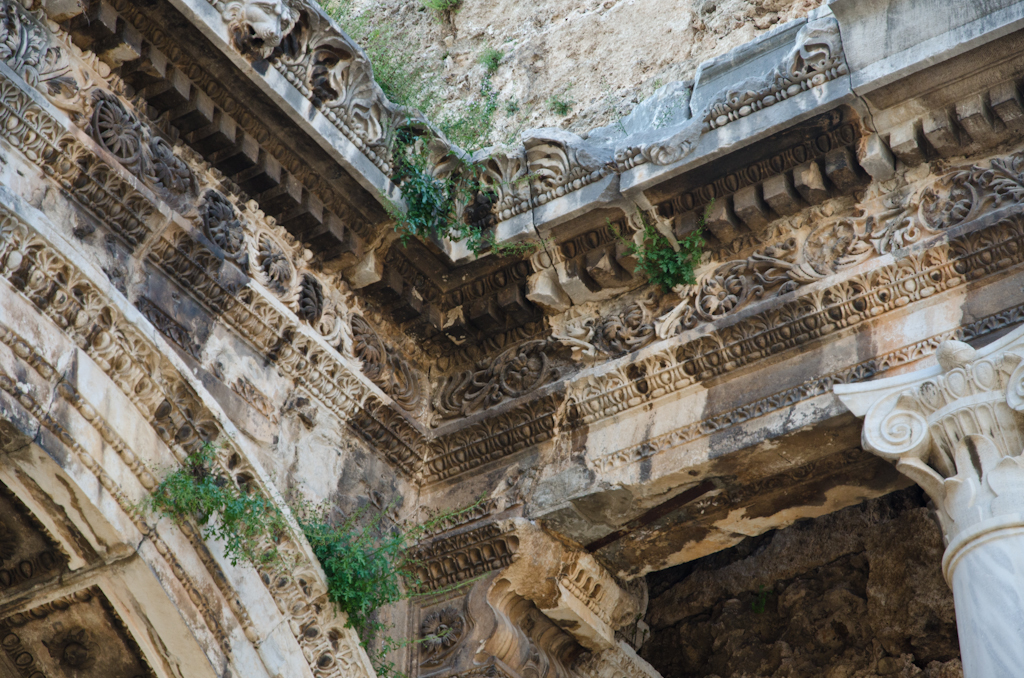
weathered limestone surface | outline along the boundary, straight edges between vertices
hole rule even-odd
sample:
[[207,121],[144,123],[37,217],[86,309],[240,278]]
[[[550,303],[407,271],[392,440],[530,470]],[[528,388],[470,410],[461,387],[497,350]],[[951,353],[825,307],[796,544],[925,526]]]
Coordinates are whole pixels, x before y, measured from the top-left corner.
[[[930,6],[919,31],[907,28],[921,3],[834,3],[809,10],[700,65],[693,84],[669,82],[614,125],[588,130],[534,129],[468,158],[419,114],[387,101],[365,54],[314,5],[304,0],[17,2],[0,3],[0,544],[0,672],[32,678],[76,671],[75,678],[158,676],[371,676],[369,657],[328,599],[324,575],[295,524],[280,539],[286,565],[234,564],[191,523],[159,520],[139,508],[160,478],[208,440],[219,443],[217,467],[225,479],[286,507],[286,492],[332,504],[341,516],[370,505],[400,522],[465,507],[416,544],[417,596],[379,614],[413,642],[391,658],[417,678],[653,678],[677,676],[959,676],[949,582],[955,596],[996,578],[970,547],[985,519],[950,489],[977,465],[978,498],[1002,520],[1010,493],[988,482],[989,471],[1011,474],[1022,447],[1014,385],[1024,269],[1024,72],[1017,3]],[[961,369],[999,355],[996,421],[1007,436],[981,446],[981,429],[889,451],[865,403],[881,397],[917,423],[928,397],[900,394],[905,386]],[[394,154],[399,131],[429,147],[432,175],[481,187],[452,209],[498,242],[534,243],[534,250],[471,256],[466,243],[399,238],[389,208],[403,209]],[[693,285],[651,286],[632,247],[656,230],[673,248],[703,222],[706,241]],[[966,674],[1014,663],[961,630]],[[912,483],[928,490],[950,546],[943,564],[939,534]],[[1000,523],[1006,551],[1018,536]]]

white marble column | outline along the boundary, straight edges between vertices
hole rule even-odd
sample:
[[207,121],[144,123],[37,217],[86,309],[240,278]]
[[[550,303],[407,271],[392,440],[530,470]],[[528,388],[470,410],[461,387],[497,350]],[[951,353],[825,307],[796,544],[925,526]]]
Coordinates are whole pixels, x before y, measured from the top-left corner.
[[835,386],[835,393],[854,414],[865,417],[861,443],[868,450],[895,463],[898,469],[921,485],[933,501],[942,527],[946,546],[942,564],[944,574],[953,592],[965,678],[1019,678],[1024,675],[1024,446],[1024,327],[979,350],[957,341],[943,342],[937,351],[938,367],[863,384]]

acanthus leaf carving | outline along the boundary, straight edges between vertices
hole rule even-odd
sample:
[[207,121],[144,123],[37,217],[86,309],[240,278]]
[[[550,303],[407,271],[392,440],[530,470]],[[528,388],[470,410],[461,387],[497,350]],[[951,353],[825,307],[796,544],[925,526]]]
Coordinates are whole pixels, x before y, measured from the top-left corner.
[[985,520],[1018,513],[1024,494],[1024,430],[1019,413],[1024,412],[1024,329],[1018,329],[980,350],[960,341],[946,340],[935,353],[939,366],[860,385],[837,385],[834,392],[854,413],[865,418],[862,439],[864,447],[883,458],[895,462],[898,469],[921,485],[934,502],[947,542]]
[[506,400],[520,397],[557,380],[561,374],[560,370],[552,365],[548,354],[552,347],[552,339],[529,341],[506,350],[493,358],[480,360],[473,368],[442,379],[435,390],[433,401],[434,410],[438,419],[450,418],[467,415],[493,406]]

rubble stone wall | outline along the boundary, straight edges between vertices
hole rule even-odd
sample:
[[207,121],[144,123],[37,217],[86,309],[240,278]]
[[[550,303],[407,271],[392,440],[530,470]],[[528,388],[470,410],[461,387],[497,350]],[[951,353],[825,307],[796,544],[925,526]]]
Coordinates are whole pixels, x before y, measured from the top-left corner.
[[747,540],[729,550],[648,576],[651,599],[646,618],[653,634],[640,653],[667,678],[738,678],[748,676],[780,678],[873,678],[881,676],[952,678],[961,676],[952,592],[943,579],[939,563],[943,547],[941,534],[919,488],[912,488]]

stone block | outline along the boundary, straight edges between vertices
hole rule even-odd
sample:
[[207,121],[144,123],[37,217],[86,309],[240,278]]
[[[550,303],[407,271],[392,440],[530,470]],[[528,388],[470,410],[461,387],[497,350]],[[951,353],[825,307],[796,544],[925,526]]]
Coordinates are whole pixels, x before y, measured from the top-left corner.
[[365,294],[382,305],[388,305],[396,303],[400,300],[404,286],[404,282],[396,267],[384,267],[382,271],[380,279],[367,285],[362,288]]
[[828,198],[828,190],[817,161],[809,161],[793,169],[794,186],[803,199],[810,205],[819,204]]
[[862,140],[858,150],[859,165],[875,180],[884,181],[892,178],[895,173],[895,160],[891,151],[882,138],[876,134],[872,134]]
[[559,284],[575,305],[598,299],[597,295],[603,288],[588,274],[584,266],[582,255],[557,265]]
[[845,194],[853,191],[864,183],[861,170],[849,149],[842,147],[833,150],[826,155],[824,160],[825,168],[825,174],[838,191]]
[[206,158],[217,151],[230,145],[234,142],[238,132],[236,122],[221,110],[217,108],[212,124],[200,128],[186,136],[186,141]]
[[1000,120],[1010,129],[1014,131],[1021,131],[1024,127],[1024,104],[1017,83],[1011,80],[1000,84],[990,90],[989,99],[991,107]]
[[762,198],[761,188],[757,183],[741,189],[733,195],[733,207],[735,215],[744,222],[749,229],[755,232],[761,232],[767,227],[771,219],[769,208]]
[[630,275],[634,275],[637,263],[637,259],[636,254],[632,252],[631,244],[620,239],[615,242],[615,259]]
[[536,315],[536,308],[524,297],[519,283],[514,283],[501,288],[497,295],[497,304],[500,310],[517,325],[524,324]]
[[85,11],[85,4],[84,0],[45,0],[42,4],[44,11],[49,19],[55,22],[60,23],[68,20],[81,14]]
[[237,174],[232,178],[243,190],[252,195],[258,195],[275,187],[281,183],[283,169],[279,161],[265,151],[261,149],[257,163],[252,167]]
[[423,299],[419,292],[411,285],[407,285],[403,290],[399,300],[391,310],[391,315],[394,321],[400,323],[408,322],[418,317],[422,314],[424,305]]
[[117,25],[117,29],[111,37],[101,41],[96,45],[95,50],[101,60],[112,68],[119,68],[123,63],[133,61],[141,57],[143,50],[143,40],[141,34],[136,27],[131,24],[119,19]]
[[559,283],[557,271],[553,268],[548,268],[535,273],[528,278],[527,285],[526,298],[542,308],[546,313],[553,314],[563,312],[571,306],[572,302]]
[[259,158],[260,146],[254,137],[247,132],[240,130],[233,144],[212,154],[209,159],[215,167],[229,177],[249,168],[256,166]]
[[156,81],[146,86],[141,92],[141,96],[152,106],[160,112],[168,111],[175,108],[183,106],[189,102],[191,94],[192,84],[184,72],[177,68],[168,66],[165,79]]
[[985,147],[996,145],[999,141],[1001,136],[999,133],[1004,127],[999,119],[995,117],[989,107],[984,95],[978,94],[958,103],[955,108],[958,123],[974,142]]
[[262,209],[269,214],[280,214],[301,204],[303,191],[303,186],[295,176],[286,171],[282,170],[281,175],[281,181],[279,185],[259,195],[257,199]]
[[957,154],[961,151],[959,130],[955,122],[946,110],[936,110],[925,115],[922,121],[922,131],[928,142],[938,155],[945,157]]
[[498,308],[497,301],[495,295],[491,295],[484,297],[478,298],[471,303],[470,308],[469,319],[472,324],[481,330],[487,333],[497,332],[505,328],[505,318]]
[[890,134],[889,146],[893,154],[907,166],[917,166],[926,160],[926,146],[922,135],[921,124],[919,120],[910,120],[896,127]]
[[322,201],[309,191],[304,191],[302,203],[279,216],[278,221],[287,229],[301,240],[306,241],[313,232],[319,231],[323,224],[324,214],[324,209]]
[[782,216],[792,215],[801,210],[805,205],[795,191],[789,178],[786,174],[780,174],[763,181],[762,188],[764,199],[774,212]]
[[677,215],[673,219],[673,232],[676,238],[681,240],[699,227],[699,219],[695,210]]
[[616,260],[614,243],[611,243],[600,248],[588,252],[584,257],[587,273],[603,288],[610,288],[627,286],[631,280],[630,274],[622,268]]
[[464,306],[458,306],[448,311],[445,318],[442,328],[442,332],[454,343],[458,345],[464,343],[469,336],[471,331],[466,318],[465,313]]
[[189,101],[184,105],[171,110],[168,114],[169,119],[181,134],[186,134],[212,123],[215,116],[215,107],[211,98],[204,92],[196,87],[192,87]]
[[377,254],[376,250],[372,250],[352,267],[345,272],[345,278],[353,289],[361,289],[369,285],[377,282],[381,280],[383,273],[383,258]]
[[156,80],[162,80],[166,78],[168,66],[167,58],[163,53],[151,44],[147,43],[143,45],[142,55],[136,60],[124,63],[121,68],[122,77],[139,91]]
[[741,235],[742,227],[732,210],[731,201],[728,197],[716,200],[705,225],[722,243],[729,243]]

